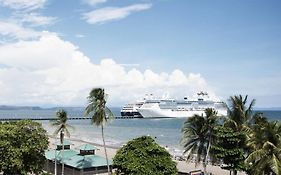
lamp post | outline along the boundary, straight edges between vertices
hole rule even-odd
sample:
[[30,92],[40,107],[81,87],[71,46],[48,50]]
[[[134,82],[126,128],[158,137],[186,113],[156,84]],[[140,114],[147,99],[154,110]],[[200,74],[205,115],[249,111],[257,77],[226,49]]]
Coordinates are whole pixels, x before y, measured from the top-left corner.
[[55,175],[57,175],[57,137],[55,140]]
[[57,175],[57,163],[56,154],[57,150],[55,148],[55,175]]
[[63,139],[62,140],[62,161],[61,159],[62,167],[62,171],[61,175],[64,175],[64,161],[63,163],[64,159],[64,128],[62,128],[61,134]]

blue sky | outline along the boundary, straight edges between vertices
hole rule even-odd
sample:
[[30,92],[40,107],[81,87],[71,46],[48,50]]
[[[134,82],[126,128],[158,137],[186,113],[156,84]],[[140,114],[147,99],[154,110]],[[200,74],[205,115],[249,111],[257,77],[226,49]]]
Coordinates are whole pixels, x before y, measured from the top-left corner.
[[[18,88],[19,84],[10,82],[11,78],[1,78],[0,87],[7,89],[0,96],[0,102],[9,104],[48,105],[84,105],[85,97],[90,88],[94,86],[102,86],[106,88],[111,96],[111,105],[122,104],[140,97],[146,93],[155,93],[159,95],[168,92],[173,96],[189,95],[197,90],[205,90],[210,92],[214,98],[219,98],[226,101],[229,96],[236,94],[247,94],[252,98],[256,98],[258,107],[281,107],[281,48],[281,0],[228,0],[212,0],[208,1],[188,0],[62,0],[35,0],[31,1],[17,0],[0,0],[0,51],[5,57],[0,58],[0,77],[24,75],[21,91],[24,95],[15,100],[10,99]],[[82,62],[89,70],[70,66]],[[106,72],[110,69],[107,76],[98,80],[100,72]],[[35,58],[36,52],[47,55],[45,57],[38,56]],[[63,58],[74,54],[73,59]],[[62,62],[55,65],[46,62],[53,62]],[[67,70],[78,71],[74,75]],[[122,85],[121,80],[126,78],[126,83]],[[47,63],[48,67],[42,67],[42,63]],[[92,74],[96,74],[95,78],[91,79]],[[81,82],[85,77],[88,81]],[[61,77],[55,77],[57,72]],[[139,77],[134,82],[134,76]],[[81,77],[76,76],[81,73]]]

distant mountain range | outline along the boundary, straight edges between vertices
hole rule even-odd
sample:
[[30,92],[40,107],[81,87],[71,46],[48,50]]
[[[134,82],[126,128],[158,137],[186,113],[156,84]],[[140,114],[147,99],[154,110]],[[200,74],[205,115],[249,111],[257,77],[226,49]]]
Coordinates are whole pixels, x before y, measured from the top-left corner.
[[0,110],[40,110],[43,108],[36,106],[14,106],[0,105]]
[[47,107],[31,106],[14,106],[4,105],[0,105],[0,110],[57,110],[61,109],[70,110],[80,110],[85,108],[83,107]]
[[[47,107],[31,106],[16,106],[4,105],[0,105],[0,110],[55,110],[64,109],[68,111],[84,110],[86,108],[84,107]],[[110,107],[110,109],[120,109],[120,107]]]

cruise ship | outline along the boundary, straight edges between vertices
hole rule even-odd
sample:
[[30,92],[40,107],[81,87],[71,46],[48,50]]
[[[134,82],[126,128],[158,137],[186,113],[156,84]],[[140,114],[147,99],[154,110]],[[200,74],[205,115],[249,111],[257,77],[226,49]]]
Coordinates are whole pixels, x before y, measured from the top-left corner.
[[[147,101],[152,101],[154,98],[153,94],[148,95],[147,93],[144,98],[140,100],[136,100],[138,101],[134,103],[129,103],[123,106],[121,110],[121,116],[124,117],[125,117],[142,118],[144,117],[138,112],[140,111],[138,111],[140,107],[142,107],[143,104]],[[158,100],[159,102],[159,99]]]
[[125,106],[122,107],[121,112],[121,116],[124,117],[142,118],[141,114],[138,111],[139,108],[143,105],[145,101],[139,101],[135,103],[130,103],[125,105]]
[[209,99],[208,93],[204,92],[198,92],[196,100],[189,100],[186,96],[181,100],[177,100],[170,98],[164,97],[166,98],[157,98],[150,96],[150,98],[146,98],[140,103],[136,103],[124,106],[121,111],[121,116],[124,109],[127,109],[127,114],[137,114],[138,117],[149,118],[175,118],[173,117],[181,118],[185,118],[190,117],[196,114],[199,115],[204,115],[205,108],[212,108],[216,110],[219,116],[227,116],[227,107],[225,103],[221,101],[215,101]]

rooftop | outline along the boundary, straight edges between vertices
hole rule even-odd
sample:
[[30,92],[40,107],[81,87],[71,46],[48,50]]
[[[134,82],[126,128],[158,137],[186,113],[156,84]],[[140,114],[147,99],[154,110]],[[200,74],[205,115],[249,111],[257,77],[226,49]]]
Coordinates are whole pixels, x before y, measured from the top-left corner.
[[[66,165],[77,168],[78,169],[82,169],[94,167],[107,166],[107,164],[106,159],[97,155],[86,155],[82,156],[80,155],[76,155],[74,156],[73,156],[68,159],[66,159],[63,161]],[[113,164],[112,160],[109,160],[109,165],[111,165]]]
[[[58,151],[59,150],[48,150],[50,151],[45,151],[45,157],[49,160],[55,160],[55,157],[58,161],[62,160],[62,150]],[[78,152],[74,150],[68,149],[69,150],[64,150],[63,155],[64,159],[67,159],[80,153],[78,153]]]
[[[61,150],[51,150],[45,151],[45,156],[48,160],[52,160],[52,161],[56,159],[58,162],[62,162],[66,165],[79,169],[83,169],[87,168],[98,167],[107,166],[107,164],[106,159],[100,156],[92,154],[93,155],[80,155],[79,152],[76,151],[71,149],[65,149],[64,152]],[[87,151],[96,150],[98,149],[94,146],[90,144],[85,144],[78,147],[77,148],[83,151]],[[108,160],[110,166],[111,165],[113,164],[112,160]],[[63,159],[62,157],[63,154]]]

